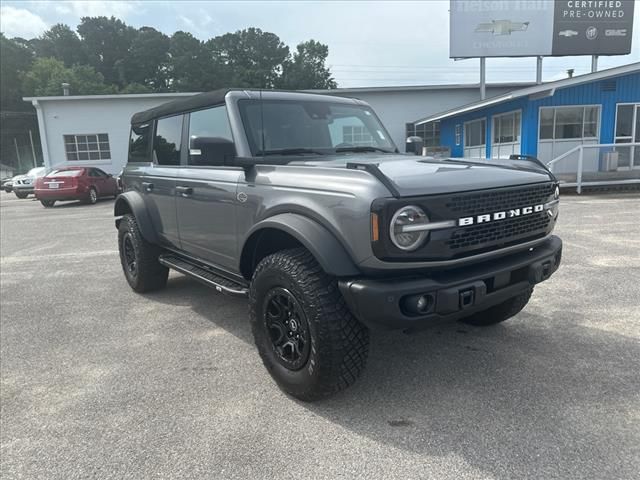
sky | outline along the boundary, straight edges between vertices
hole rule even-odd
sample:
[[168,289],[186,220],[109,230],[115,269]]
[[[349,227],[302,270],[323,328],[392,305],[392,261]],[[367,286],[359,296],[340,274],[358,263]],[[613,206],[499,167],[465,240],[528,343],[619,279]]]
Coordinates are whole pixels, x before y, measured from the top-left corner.
[[[391,86],[454,83],[477,83],[479,79],[479,59],[456,61],[449,59],[449,0],[399,1],[296,1],[292,2],[276,1],[126,1],[3,1],[0,10],[0,30],[8,37],[34,38],[56,23],[64,23],[75,29],[83,16],[114,16],[135,27],[151,26],[169,35],[178,30],[188,31],[202,40],[249,27],[257,27],[276,34],[293,50],[298,43],[312,38],[329,46],[329,57],[327,63],[340,87]],[[489,58],[486,62],[487,82],[535,81],[536,58]],[[565,78],[567,69],[573,68],[576,75],[590,72],[591,57],[546,57],[543,62],[543,81]],[[640,61],[640,1],[634,12],[635,27],[631,55],[599,57],[599,69]]]

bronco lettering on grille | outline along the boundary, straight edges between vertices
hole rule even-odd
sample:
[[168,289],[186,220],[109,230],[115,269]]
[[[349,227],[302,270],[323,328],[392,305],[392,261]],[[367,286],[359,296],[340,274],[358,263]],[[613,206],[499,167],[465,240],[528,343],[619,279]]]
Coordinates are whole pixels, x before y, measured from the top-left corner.
[[466,226],[484,223],[522,216],[528,215],[534,213],[545,211],[545,204],[539,204],[537,205],[524,207],[474,216],[468,217],[463,217],[458,219],[458,226]]

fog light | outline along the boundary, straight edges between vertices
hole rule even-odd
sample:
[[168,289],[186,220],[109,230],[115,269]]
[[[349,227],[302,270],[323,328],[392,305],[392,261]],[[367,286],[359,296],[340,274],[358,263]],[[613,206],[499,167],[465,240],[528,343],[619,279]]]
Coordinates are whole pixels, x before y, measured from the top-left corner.
[[404,297],[401,302],[401,307],[404,312],[410,315],[423,315],[429,313],[432,309],[435,300],[431,294],[418,294]]

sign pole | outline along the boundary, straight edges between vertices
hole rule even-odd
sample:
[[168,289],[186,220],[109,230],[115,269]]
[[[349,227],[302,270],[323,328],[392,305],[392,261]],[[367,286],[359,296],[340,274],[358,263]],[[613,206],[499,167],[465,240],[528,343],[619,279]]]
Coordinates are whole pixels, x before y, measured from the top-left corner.
[[483,100],[486,98],[486,58],[484,57],[480,57],[480,99]]
[[542,82],[542,65],[543,57],[541,56],[537,56],[536,77],[536,84],[541,84]]
[[591,68],[591,73],[597,72],[598,68],[598,55],[592,55]]
[[34,145],[32,133],[31,129],[29,129],[29,134],[31,149],[33,162],[34,168],[37,167],[37,163]]

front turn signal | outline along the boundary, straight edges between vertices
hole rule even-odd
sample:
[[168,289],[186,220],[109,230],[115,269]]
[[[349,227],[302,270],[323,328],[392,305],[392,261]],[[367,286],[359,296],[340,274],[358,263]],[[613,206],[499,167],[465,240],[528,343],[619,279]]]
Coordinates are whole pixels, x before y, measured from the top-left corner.
[[371,238],[372,242],[377,242],[379,239],[379,219],[377,214],[375,213],[371,213]]

